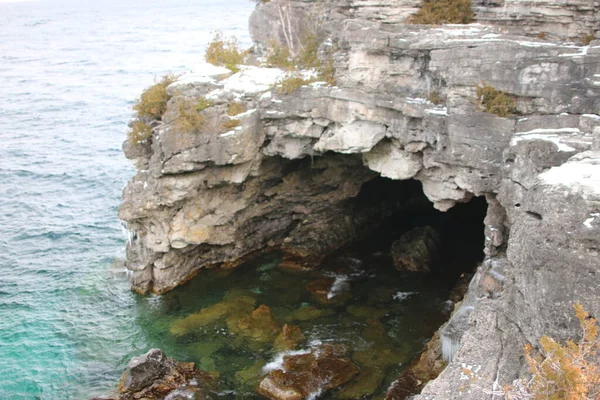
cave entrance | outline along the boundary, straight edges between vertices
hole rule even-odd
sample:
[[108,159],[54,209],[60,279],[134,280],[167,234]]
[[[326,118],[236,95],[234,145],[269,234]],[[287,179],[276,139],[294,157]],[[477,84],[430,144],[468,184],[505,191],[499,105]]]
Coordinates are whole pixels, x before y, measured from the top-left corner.
[[[183,286],[150,301],[141,297],[144,304],[139,320],[152,347],[160,347],[179,360],[196,362],[201,369],[219,372],[222,390],[241,399],[260,399],[256,392],[266,381],[271,388],[283,367],[286,371],[284,384],[304,388],[306,359],[332,353],[332,358],[317,365],[343,365],[336,373],[337,387],[329,386],[328,381],[316,389],[320,400],[347,399],[382,399],[390,386],[423,349],[425,343],[448,318],[453,304],[448,302],[452,289],[462,274],[469,273],[483,257],[485,202],[484,198],[475,198],[446,212],[437,211],[423,193],[421,183],[413,180],[399,181],[376,177],[362,184],[358,194],[326,209],[333,222],[341,214],[350,221],[346,226],[355,227],[360,237],[324,259],[318,269],[292,270],[281,267],[281,253],[272,252],[234,269],[211,269]],[[412,230],[424,226],[431,226],[440,236],[439,256],[428,272],[397,271],[390,251],[395,243]],[[315,173],[299,168],[302,183]],[[333,372],[328,371],[312,371],[317,378]],[[287,355],[300,357],[286,359]]]
[[377,264],[384,268],[395,268],[391,251],[397,241],[410,232],[422,227],[431,227],[440,237],[435,257],[428,272],[418,274],[424,282],[443,291],[454,288],[459,279],[467,280],[476,267],[484,258],[484,220],[487,210],[487,203],[485,197],[475,197],[467,203],[460,203],[446,212],[435,209],[432,202],[428,200],[423,192],[421,183],[415,180],[399,181],[381,177],[364,183],[358,196],[354,200],[355,214],[362,215],[367,212],[361,210],[369,209],[368,215],[380,216],[381,220],[377,227],[364,232],[359,239],[328,257],[323,264],[332,262],[341,255],[349,256],[363,261],[368,264]]

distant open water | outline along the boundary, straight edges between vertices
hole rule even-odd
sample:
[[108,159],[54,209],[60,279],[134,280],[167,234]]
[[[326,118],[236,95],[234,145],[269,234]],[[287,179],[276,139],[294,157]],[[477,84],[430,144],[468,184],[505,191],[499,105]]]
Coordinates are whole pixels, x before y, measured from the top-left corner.
[[121,190],[134,171],[120,150],[134,98],[156,77],[169,71],[180,73],[199,62],[214,29],[237,36],[248,46],[247,20],[254,3],[247,0],[146,0],[60,1],[43,1],[0,5],[0,399],[85,399],[105,392],[116,384],[120,372],[129,358],[145,351],[152,345],[137,324],[140,304],[148,300],[131,293],[121,264],[125,240],[117,215]]

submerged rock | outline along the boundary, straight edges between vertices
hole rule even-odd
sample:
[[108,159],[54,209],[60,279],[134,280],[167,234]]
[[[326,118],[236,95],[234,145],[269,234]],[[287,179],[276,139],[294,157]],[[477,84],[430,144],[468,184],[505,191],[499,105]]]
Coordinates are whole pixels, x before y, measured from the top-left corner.
[[292,325],[285,324],[281,331],[275,340],[273,347],[275,351],[279,351],[292,350],[296,349],[298,345],[306,339],[299,327]]
[[207,308],[203,308],[200,312],[176,321],[170,326],[170,332],[175,336],[182,336],[193,333],[204,327],[222,323],[226,318],[229,325],[235,326],[240,318],[252,312],[256,303],[256,298],[246,292],[242,292],[238,290],[232,290],[225,295],[223,301]]
[[195,367],[194,363],[186,362],[178,362],[168,357],[161,349],[151,349],[146,354],[134,358],[129,362],[118,386],[118,394],[104,399],[117,400],[131,400],[135,399],[158,400],[168,399],[172,400],[179,399],[207,399],[216,398],[217,376],[203,371]]
[[346,351],[345,347],[337,345],[321,345],[304,354],[290,355],[284,357],[282,367],[272,371],[260,382],[258,393],[272,400],[300,400],[307,399],[311,396],[340,386],[348,382],[359,373],[359,369],[345,355]]
[[313,281],[307,284],[306,288],[319,303],[325,305],[337,305],[342,304],[351,299],[352,296],[348,282],[339,278],[321,278]]
[[232,318],[228,320],[228,325],[230,332],[239,335],[247,340],[249,346],[259,348],[263,345],[273,341],[277,333],[281,328],[273,318],[270,307],[265,305],[261,305],[249,315],[244,316],[236,320]]
[[429,226],[414,228],[403,235],[400,239],[393,243],[391,252],[396,269],[400,271],[419,272],[429,272],[435,263],[438,261],[441,243],[439,235],[435,229]]
[[286,320],[291,321],[309,321],[315,319],[326,317],[333,315],[333,311],[329,309],[320,309],[310,305],[301,307],[293,311],[286,316]]

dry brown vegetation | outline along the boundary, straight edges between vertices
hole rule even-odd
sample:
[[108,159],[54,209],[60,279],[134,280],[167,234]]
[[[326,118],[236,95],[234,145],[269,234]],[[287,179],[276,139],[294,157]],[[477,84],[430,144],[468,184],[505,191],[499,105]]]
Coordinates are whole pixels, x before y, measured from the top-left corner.
[[[314,33],[307,33],[300,42],[300,49],[297,55],[292,55],[288,47],[281,45],[274,41],[271,42],[266,54],[266,65],[279,68],[287,71],[294,72],[302,70],[317,70],[317,77],[310,80],[305,80],[304,84],[316,81],[323,81],[332,86],[336,84],[335,77],[335,69],[332,51],[325,52],[319,58],[319,48],[324,40]],[[288,84],[293,82],[297,85],[299,82],[298,77],[293,74],[286,79]]]
[[531,399],[538,400],[600,400],[600,346],[599,329],[596,319],[586,312],[580,303],[574,305],[575,312],[581,328],[582,336],[579,341],[567,341],[564,346],[547,336],[542,337],[539,342],[541,347],[541,354],[536,354],[530,345],[526,345],[524,349],[526,359],[531,375],[531,379],[522,379],[504,388],[503,394],[507,400]]
[[139,143],[150,138],[152,134],[152,130],[151,126],[147,123],[140,120],[136,120],[132,125],[130,130],[128,134],[128,138],[134,143]]
[[237,119],[231,119],[226,121],[221,124],[221,128],[226,132],[232,130],[241,125],[241,122]]
[[479,110],[485,111],[501,117],[506,117],[517,112],[516,107],[516,102],[514,97],[483,82],[482,84],[476,86],[477,94],[477,105]]
[[279,83],[276,87],[276,91],[281,94],[289,95],[290,94],[299,88],[314,81],[314,79],[305,79],[297,75],[289,75]]
[[240,114],[246,111],[246,107],[242,103],[238,102],[233,102],[229,104],[227,111],[227,115],[231,116],[235,116]]
[[166,89],[169,85],[175,81],[176,77],[171,74],[169,74],[162,77],[162,79],[153,85],[144,90],[140,98],[133,108],[138,114],[138,118],[155,119],[160,119],[166,110],[167,103],[169,99]]
[[239,46],[236,38],[225,39],[219,31],[205,50],[205,58],[208,63],[219,66],[223,66],[234,72],[238,72],[239,70],[238,65],[243,63],[244,58],[251,50],[242,50]]
[[422,4],[420,9],[415,14],[410,17],[408,22],[415,24],[425,24],[429,25],[448,24],[467,24],[472,23],[475,19],[475,14],[472,8],[472,0],[422,0]]
[[137,113],[137,119],[132,125],[128,133],[128,138],[134,143],[140,143],[150,138],[152,134],[152,128],[150,124],[154,120],[160,120],[165,112],[170,97],[167,93],[167,87],[177,79],[173,74],[167,74],[153,85],[145,89],[136,103],[133,108]]
[[589,34],[583,36],[582,39],[583,44],[587,46],[588,45],[595,39],[595,35],[594,32],[590,32]]
[[204,116],[197,110],[197,104],[190,100],[181,100],[177,105],[177,115],[173,122],[173,128],[180,132],[199,133],[201,130],[205,121]]

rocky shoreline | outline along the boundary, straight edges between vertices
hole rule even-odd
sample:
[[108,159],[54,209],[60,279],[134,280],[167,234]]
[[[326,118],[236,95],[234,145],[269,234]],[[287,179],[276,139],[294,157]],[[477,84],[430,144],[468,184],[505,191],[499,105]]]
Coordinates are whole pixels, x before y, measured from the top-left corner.
[[[183,283],[205,268],[216,266],[231,268],[270,249],[282,249],[288,267],[316,268],[325,256],[357,239],[397,211],[409,206],[410,196],[385,191],[374,196],[360,196],[361,190],[377,177],[420,181],[424,195],[442,212],[478,197],[485,197],[488,206],[485,221],[485,260],[473,276],[462,304],[440,332],[440,345],[450,362],[437,378],[426,385],[418,399],[493,399],[493,391],[525,374],[521,348],[526,342],[535,347],[542,334],[564,340],[577,334],[577,322],[570,309],[573,303],[580,302],[593,314],[600,314],[599,274],[600,152],[600,43],[587,35],[598,30],[599,1],[494,2],[474,1],[478,24],[433,26],[413,25],[403,23],[417,8],[419,1],[335,2],[273,0],[259,3],[251,19],[251,32],[258,51],[266,49],[271,41],[288,44],[290,34],[300,37],[311,14],[335,45],[336,86],[315,82],[286,94],[273,89],[285,73],[279,69],[242,65],[236,74],[226,68],[202,65],[182,76],[167,88],[170,100],[162,120],[154,125],[149,140],[125,142],[124,151],[139,170],[124,191],[120,215],[134,234],[127,250],[129,268],[133,273],[133,288],[141,292],[163,293]],[[198,133],[177,129],[178,103],[188,100],[210,100],[211,108],[203,112],[207,121]],[[478,87],[490,87],[515,99],[512,115],[497,116],[477,106]],[[242,103],[246,111],[235,117],[240,126],[223,130],[222,117],[233,102]]]

